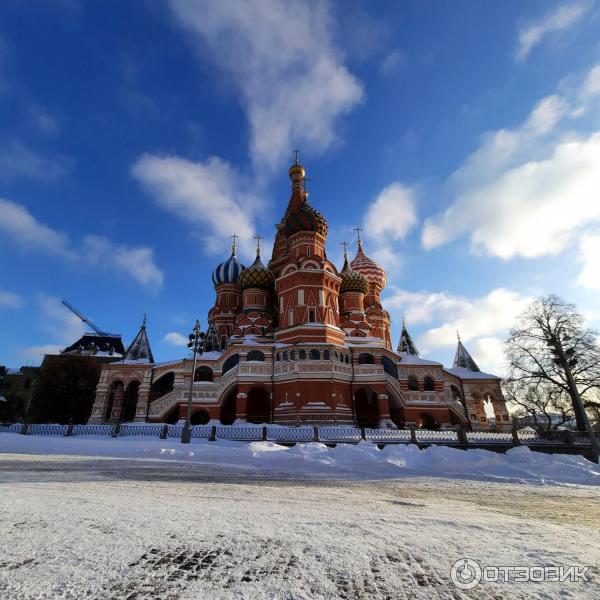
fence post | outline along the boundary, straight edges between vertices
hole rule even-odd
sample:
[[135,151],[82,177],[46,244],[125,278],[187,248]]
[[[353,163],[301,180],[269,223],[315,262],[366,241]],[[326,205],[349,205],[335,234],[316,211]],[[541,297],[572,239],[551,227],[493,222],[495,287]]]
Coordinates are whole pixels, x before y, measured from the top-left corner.
[[28,435],[29,425],[28,423],[23,423],[20,433],[22,435]]
[[168,433],[168,424],[164,424],[161,430],[160,435],[160,439],[164,439],[163,440],[167,439]]
[[417,444],[416,434],[416,431],[414,426],[413,425],[410,429],[411,435],[411,443]]
[[457,432],[459,441],[461,444],[468,445],[468,437],[467,437],[465,428],[461,425],[459,423],[458,427],[458,431]]
[[262,441],[267,441],[267,437],[268,431],[267,433],[267,428],[268,427],[264,426],[262,428]]
[[66,431],[64,435],[67,436],[72,436],[73,434],[73,423],[71,420],[68,424],[67,430]]
[[360,429],[361,433],[361,438],[366,441],[366,432],[365,427],[361,427]]
[[313,440],[314,442],[318,442],[320,441],[319,436],[319,431],[317,426],[314,426],[314,435]]
[[117,423],[114,428],[112,433],[112,437],[118,437],[121,429],[121,423]]
[[211,432],[210,434],[209,441],[216,441],[216,425],[213,425],[211,428]]
[[512,430],[513,445],[520,445],[521,442],[520,441],[518,435],[518,431],[516,427],[513,427]]

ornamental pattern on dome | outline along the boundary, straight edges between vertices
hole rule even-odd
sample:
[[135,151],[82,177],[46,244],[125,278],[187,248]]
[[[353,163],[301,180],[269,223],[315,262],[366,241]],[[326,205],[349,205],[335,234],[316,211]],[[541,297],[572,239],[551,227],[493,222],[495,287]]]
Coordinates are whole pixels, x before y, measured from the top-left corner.
[[351,292],[359,292],[365,294],[368,292],[369,287],[369,283],[366,277],[362,274],[352,269],[348,263],[347,254],[345,254],[345,260],[343,268],[340,274],[342,281],[340,289],[340,293]]
[[227,260],[217,266],[212,275],[212,280],[215,287],[221,284],[230,283],[234,284],[237,282],[239,275],[247,268],[237,260],[235,240],[232,249],[232,254]]
[[327,236],[328,227],[327,222],[324,216],[310,205],[307,200],[307,194],[305,194],[305,199],[300,205],[289,212],[286,216],[286,225],[289,235],[302,231],[313,231],[318,233],[325,237]]
[[384,288],[387,282],[387,277],[385,271],[373,260],[364,254],[360,237],[358,240],[358,251],[356,257],[352,260],[351,265],[352,269],[364,275],[369,283],[373,285],[380,290]]
[[243,290],[250,288],[271,289],[274,283],[274,275],[265,267],[260,258],[260,252],[257,252],[256,258],[253,264],[242,272],[238,280],[239,287]]

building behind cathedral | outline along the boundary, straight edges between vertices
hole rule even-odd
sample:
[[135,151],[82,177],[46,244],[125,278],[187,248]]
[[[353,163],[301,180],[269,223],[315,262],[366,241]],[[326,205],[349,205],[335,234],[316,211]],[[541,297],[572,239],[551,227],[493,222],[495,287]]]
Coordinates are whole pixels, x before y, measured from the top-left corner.
[[192,424],[201,424],[215,418],[223,423],[332,424],[387,428],[416,426],[428,429],[461,425],[473,429],[488,429],[485,405],[490,402],[497,430],[510,427],[509,416],[503,400],[498,377],[482,372],[459,339],[453,366],[447,369],[441,363],[421,358],[404,322],[400,340],[395,352],[390,337],[390,316],[382,305],[381,294],[387,283],[385,270],[365,254],[359,235],[355,257],[350,261],[346,252],[341,270],[326,255],[327,222],[324,216],[310,205],[303,184],[305,169],[296,162],[289,170],[292,191],[288,206],[277,228],[272,256],[266,265],[258,247],[255,262],[246,268],[238,259],[234,240],[231,255],[214,270],[212,278],[216,293],[214,306],[209,310],[205,345],[194,372],[190,357],[159,364],[153,360],[145,322],[121,360],[103,365],[90,423],[126,421],[175,422],[185,418],[190,382],[193,376]]

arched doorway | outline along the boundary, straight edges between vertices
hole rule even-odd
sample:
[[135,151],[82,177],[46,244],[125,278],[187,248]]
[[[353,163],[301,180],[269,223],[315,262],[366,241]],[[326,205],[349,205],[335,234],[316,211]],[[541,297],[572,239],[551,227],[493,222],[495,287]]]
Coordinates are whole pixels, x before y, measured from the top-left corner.
[[123,397],[123,383],[120,381],[116,381],[112,383],[109,394],[108,402],[106,406],[104,417],[104,421],[110,421],[111,419],[114,404],[115,400],[115,396]]
[[169,393],[173,390],[175,374],[172,372],[168,372],[160,377],[154,382],[152,384],[150,389],[149,400],[151,402]]
[[236,406],[237,386],[234,386],[226,395],[222,400],[221,404],[220,419],[222,424],[227,425],[232,425],[236,417]]
[[209,413],[205,410],[196,410],[191,417],[190,421],[191,425],[205,425],[210,421],[210,417]]
[[401,398],[388,386],[387,390],[389,410],[391,419],[398,428],[402,429],[405,425],[405,417],[404,404]]
[[213,382],[213,370],[209,367],[204,365],[198,367],[195,372],[194,381],[199,382]]
[[169,424],[175,424],[179,420],[180,410],[179,405],[177,405],[170,411],[165,419],[165,422]]
[[421,428],[431,430],[435,430],[439,429],[440,425],[438,420],[434,416],[429,413],[420,413],[417,424]]
[[140,384],[137,380],[129,383],[125,391],[124,402],[122,413],[122,422],[132,422],[135,418],[138,400],[138,396]]
[[379,415],[377,394],[368,389],[361,388],[354,393],[354,410],[356,423],[358,427],[362,427],[375,428],[379,426]]
[[271,421],[271,404],[268,392],[261,388],[254,388],[248,393],[247,400],[247,420],[251,423],[266,423]]

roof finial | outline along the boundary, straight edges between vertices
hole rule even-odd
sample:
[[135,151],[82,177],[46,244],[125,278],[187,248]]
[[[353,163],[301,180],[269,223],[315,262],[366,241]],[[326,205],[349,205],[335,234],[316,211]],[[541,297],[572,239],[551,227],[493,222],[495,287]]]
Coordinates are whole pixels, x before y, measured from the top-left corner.
[[293,150],[294,158],[294,165],[299,165],[298,154],[299,156],[299,150]]
[[345,241],[344,240],[341,244],[344,250],[344,257],[347,262],[348,259],[347,249],[348,247],[349,243]]
[[357,244],[359,251],[362,250],[362,245],[360,233],[360,232],[364,230],[358,226],[354,228],[353,231],[355,231],[357,235]]
[[147,319],[147,315],[145,312],[144,314],[142,326],[142,328],[145,328],[146,326]]
[[263,237],[258,234],[253,238],[257,241],[257,245],[256,252],[257,258],[260,257],[260,251],[261,253],[260,246],[261,240],[263,240]]
[[404,313],[403,314],[402,321],[403,329],[406,329],[406,317]]
[[232,256],[235,256],[236,254],[236,241],[239,236],[238,236],[235,234],[230,237],[233,239],[232,248]]
[[458,330],[456,330],[457,338],[458,342],[461,342],[461,339],[460,334]]

